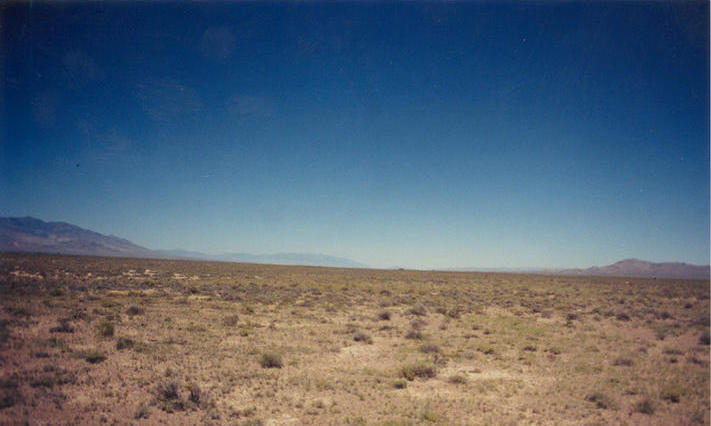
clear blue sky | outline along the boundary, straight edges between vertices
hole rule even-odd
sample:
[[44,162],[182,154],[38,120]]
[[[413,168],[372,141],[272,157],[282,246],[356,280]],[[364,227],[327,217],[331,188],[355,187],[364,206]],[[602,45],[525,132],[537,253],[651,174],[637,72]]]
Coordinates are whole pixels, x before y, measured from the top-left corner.
[[210,252],[317,252],[346,257],[378,267],[569,267],[608,264],[626,257],[707,264],[709,257],[709,2],[534,2],[522,3],[441,2],[226,4],[142,2],[54,4],[18,3],[1,5],[2,41],[0,45],[0,216],[33,216],[49,221],[65,221],[103,233],[118,235],[150,248],[180,248]]

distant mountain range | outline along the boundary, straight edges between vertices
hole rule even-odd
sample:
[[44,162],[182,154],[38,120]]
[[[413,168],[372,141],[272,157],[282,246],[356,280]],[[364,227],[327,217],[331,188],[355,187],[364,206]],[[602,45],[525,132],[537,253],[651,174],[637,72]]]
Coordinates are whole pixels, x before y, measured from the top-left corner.
[[[301,265],[358,268],[363,268],[368,266],[349,259],[320,254],[300,253],[255,254],[241,253],[229,253],[217,255],[208,255],[200,252],[177,249],[173,250],[152,250],[135,244],[127,240],[111,235],[105,235],[63,222],[47,222],[31,217],[21,218],[0,218],[0,252],[32,252],[117,257],[156,258],[201,260],[292,265]],[[466,268],[448,269],[452,271],[507,272],[514,273],[545,273],[566,275],[639,277],[709,279],[710,269],[708,265],[694,265],[676,262],[656,263],[633,259],[626,259],[611,265],[584,269],[498,268]]]
[[183,259],[256,263],[362,268],[367,266],[352,260],[321,254],[299,253],[284,253],[259,255],[242,253],[231,253],[216,255],[209,255],[199,252],[183,250],[152,250],[135,244],[125,239],[110,235],[105,235],[63,222],[47,222],[31,217],[20,218],[0,218],[0,252],[25,252],[48,253],[116,257],[155,258]]
[[649,262],[637,259],[626,259],[610,265],[600,267],[596,266],[585,269],[567,269],[554,271],[558,274],[571,275],[604,276],[650,277],[662,278],[668,278],[709,279],[710,271],[709,265],[695,265],[677,262],[669,262],[657,263]]
[[447,271],[472,272],[528,273],[533,274],[592,276],[607,276],[653,278],[702,279],[709,279],[710,271],[709,265],[695,265],[677,262],[654,263],[637,259],[626,259],[610,265],[600,267],[596,266],[584,269],[580,268],[572,269],[528,268],[452,268]]
[[209,255],[197,252],[178,249],[176,250],[160,250],[159,252],[170,258],[178,258],[198,260],[225,261],[233,262],[290,265],[321,266],[355,268],[364,268],[368,266],[361,263],[345,258],[336,257],[322,254],[300,253],[253,254],[245,253],[228,253],[217,255]]

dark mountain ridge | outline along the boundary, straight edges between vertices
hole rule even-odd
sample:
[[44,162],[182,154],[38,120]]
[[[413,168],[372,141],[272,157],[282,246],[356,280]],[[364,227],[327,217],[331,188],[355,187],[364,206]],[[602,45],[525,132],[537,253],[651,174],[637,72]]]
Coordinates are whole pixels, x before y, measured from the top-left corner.
[[47,222],[31,217],[9,218],[0,218],[0,252],[31,252],[116,257],[157,258],[202,260],[291,265],[325,266],[332,267],[363,268],[367,266],[349,259],[321,254],[299,253],[283,253],[258,255],[245,253],[231,253],[216,255],[209,255],[198,252],[179,249],[173,250],[152,250],[135,244],[125,239],[110,235],[105,235],[64,222]]
[[127,240],[112,235],[108,236],[64,222],[47,222],[31,217],[24,217],[20,218],[0,218],[0,251],[53,253],[121,257],[147,257],[152,258],[165,257],[157,252],[137,245]]

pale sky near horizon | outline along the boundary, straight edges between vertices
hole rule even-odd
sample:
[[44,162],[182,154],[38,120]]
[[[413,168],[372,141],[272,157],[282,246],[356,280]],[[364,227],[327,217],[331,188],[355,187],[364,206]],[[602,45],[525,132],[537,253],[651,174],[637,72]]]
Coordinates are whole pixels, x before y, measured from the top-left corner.
[[446,268],[451,267],[586,267],[630,258],[709,264],[709,2],[452,2],[163,3],[159,2],[61,3],[28,2],[0,4],[0,216],[33,216],[48,221],[64,221],[156,249],[180,248],[214,254],[226,252],[274,253],[281,252],[322,253],[345,257],[376,267]]

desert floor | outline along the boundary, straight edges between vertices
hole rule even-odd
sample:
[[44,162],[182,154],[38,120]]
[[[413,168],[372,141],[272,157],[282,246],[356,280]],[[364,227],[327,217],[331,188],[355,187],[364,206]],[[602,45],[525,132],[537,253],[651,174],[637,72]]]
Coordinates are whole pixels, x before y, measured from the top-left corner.
[[323,424],[709,424],[709,281],[705,281],[325,268],[203,262],[38,255],[0,254],[0,424],[235,424],[240,425]]

